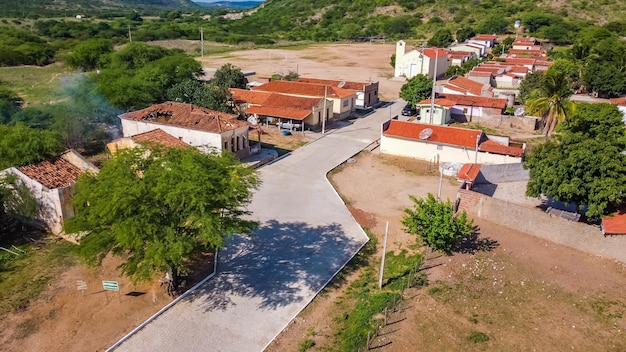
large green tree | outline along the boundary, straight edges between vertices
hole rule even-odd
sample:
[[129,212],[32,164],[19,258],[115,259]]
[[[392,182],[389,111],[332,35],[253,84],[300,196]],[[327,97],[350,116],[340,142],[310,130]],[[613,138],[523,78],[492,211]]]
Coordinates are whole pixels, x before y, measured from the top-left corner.
[[25,219],[33,218],[37,214],[39,207],[37,202],[27,187],[19,181],[19,180],[14,174],[7,174],[5,175],[0,175],[0,240],[4,236],[8,235],[17,231],[19,223],[23,224]]
[[232,94],[225,88],[219,87],[212,84],[205,84],[194,79],[189,79],[174,85],[167,92],[167,99],[173,101],[182,102],[204,107],[212,110],[230,113],[234,113],[234,105],[232,99]]
[[596,220],[603,215],[613,211],[626,200],[626,157],[623,153],[626,147],[626,134],[620,111],[614,105],[606,104],[578,104],[575,115],[563,122],[559,127],[559,134],[551,136],[547,142],[537,147],[528,155],[524,165],[531,172],[526,194],[533,197],[548,196],[559,201],[575,204],[580,212],[586,207],[586,214],[589,219]]
[[445,28],[443,28],[436,31],[428,41],[426,45],[434,47],[446,47],[452,43],[454,39],[450,30]]
[[426,198],[417,198],[411,194],[409,196],[413,203],[413,208],[405,208],[402,222],[405,232],[420,236],[425,244],[436,250],[451,253],[460,239],[470,236],[473,232],[473,221],[467,218],[465,211],[460,214],[455,214],[450,200],[443,202],[435,198],[434,195],[429,193]]
[[433,82],[426,75],[420,74],[410,79],[401,87],[400,96],[401,98],[415,106],[415,104],[426,98],[430,97],[432,93]]
[[542,120],[543,128],[546,137],[553,132],[558,124],[568,118],[575,110],[575,104],[568,99],[573,93],[571,85],[567,82],[567,77],[563,72],[557,71],[552,71],[547,73],[541,85],[538,89],[536,93],[537,98],[527,101],[526,110],[527,114],[536,114],[540,116]]
[[100,57],[113,51],[113,45],[109,40],[103,39],[93,39],[78,44],[73,49],[71,54],[65,60],[68,65],[75,68],[80,68],[86,70],[94,69],[98,67],[98,62]]
[[0,125],[0,170],[15,166],[20,166],[40,161],[57,154],[61,151],[62,147],[57,133],[45,130],[32,129],[20,123],[15,125]]
[[218,87],[227,88],[235,88],[246,89],[248,81],[247,80],[240,68],[236,67],[229,63],[227,63],[220,67],[215,73],[211,81],[212,84]]
[[98,92],[103,94],[113,106],[127,110],[146,107],[154,103],[164,102],[167,94],[167,90],[176,84],[188,79],[192,79],[202,72],[201,64],[179,50],[170,50],[141,43],[132,42],[119,51],[106,55],[98,62],[102,64],[101,72],[93,76],[97,83]]
[[205,155],[194,148],[178,148],[162,149],[152,145],[149,152],[141,148],[129,149],[118,152],[113,159],[105,163],[98,174],[85,174],[78,180],[73,201],[77,216],[68,220],[66,229],[71,232],[82,231],[90,232],[81,241],[79,252],[89,263],[98,264],[109,252],[123,258],[122,273],[137,281],[149,280],[158,272],[170,272],[173,287],[177,288],[178,274],[187,272],[189,262],[197,253],[222,247],[226,238],[238,234],[249,234],[257,224],[253,221],[245,220],[241,217],[249,212],[244,209],[250,199],[252,190],[260,184],[255,171],[243,165],[229,153]]

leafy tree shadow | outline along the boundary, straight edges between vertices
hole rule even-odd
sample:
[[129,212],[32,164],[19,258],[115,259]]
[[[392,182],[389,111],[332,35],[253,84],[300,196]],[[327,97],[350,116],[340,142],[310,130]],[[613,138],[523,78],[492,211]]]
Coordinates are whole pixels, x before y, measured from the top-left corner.
[[483,238],[479,238],[480,232],[479,226],[474,226],[473,229],[472,234],[468,236],[462,238],[458,241],[452,251],[455,252],[469,254],[474,254],[480,251],[491,251],[498,247],[499,243],[495,240],[488,237]]
[[344,233],[341,225],[334,223],[321,226],[314,226],[301,222],[292,222],[282,223],[275,220],[270,220],[259,227],[251,238],[238,236],[229,240],[225,250],[220,252],[217,274],[204,285],[189,295],[188,299],[192,301],[200,300],[204,301],[203,307],[206,311],[223,310],[236,303],[238,297],[254,298],[258,308],[269,309],[280,307],[304,300],[321,289],[361,246],[362,242],[355,241]]

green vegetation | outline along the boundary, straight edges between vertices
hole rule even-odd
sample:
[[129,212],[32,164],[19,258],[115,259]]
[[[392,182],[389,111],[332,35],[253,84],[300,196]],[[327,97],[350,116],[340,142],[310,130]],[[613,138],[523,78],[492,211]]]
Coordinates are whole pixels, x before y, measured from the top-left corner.
[[427,77],[428,76],[422,74],[418,74],[407,81],[401,88],[400,93],[400,97],[406,101],[414,106],[421,101],[432,96],[433,83],[432,80]]
[[533,116],[537,115],[541,117],[544,132],[546,137],[554,131],[558,124],[570,117],[575,111],[575,104],[568,99],[573,93],[570,85],[567,80],[565,72],[551,71],[549,70],[542,80],[540,85],[534,93],[536,98],[527,100],[526,111],[529,115]]
[[436,199],[433,195],[429,193],[426,199],[420,198],[410,195],[409,196],[414,204],[412,208],[405,209],[402,221],[405,231],[410,234],[417,235],[422,239],[425,244],[436,250],[442,251],[449,254],[454,250],[459,240],[469,236],[473,233],[473,220],[467,218],[467,215],[464,210],[460,215],[455,214],[450,200],[443,202]]
[[40,161],[55,155],[61,151],[62,149],[58,136],[54,132],[30,128],[20,123],[14,126],[4,125],[0,125],[0,170],[15,166],[20,166]]
[[238,234],[248,234],[257,226],[256,222],[241,219],[248,212],[240,208],[250,200],[252,190],[259,184],[255,171],[243,165],[230,153],[206,155],[194,148],[178,148],[162,149],[153,144],[148,154],[142,147],[118,151],[114,158],[105,163],[98,174],[83,174],[76,183],[76,193],[72,201],[76,210],[76,216],[66,221],[67,230],[71,233],[89,231],[88,235],[80,241],[79,253],[89,264],[98,265],[108,253],[122,257],[125,261],[121,266],[122,273],[135,281],[149,281],[157,272],[169,272],[171,280],[170,292],[178,289],[179,273],[187,273],[190,259],[196,254],[222,247],[226,238]]
[[[28,188],[19,182],[17,177],[11,173],[6,175],[0,175],[0,240],[4,237],[14,232],[18,227],[18,225],[22,225],[22,220],[34,217],[39,209],[38,204]],[[2,264],[0,259],[0,271],[2,271]]]
[[485,342],[489,341],[489,336],[484,333],[476,331],[472,331],[468,337],[467,338],[468,342],[474,343],[478,343]]
[[626,135],[621,114],[615,105],[605,104],[578,104],[576,114],[559,125],[558,134],[551,135],[546,143],[535,147],[524,163],[524,167],[530,170],[530,179],[527,186],[527,194],[533,197],[548,196],[556,200],[575,204],[579,212],[584,212],[590,221],[597,221],[604,215],[611,213],[626,201],[626,156],[622,153],[626,146]]
[[71,251],[75,245],[65,242],[54,242],[43,244],[16,245],[21,251],[15,250],[11,245],[10,241],[3,239],[2,246],[11,248],[15,252],[21,254],[17,256],[4,251],[0,251],[0,318],[12,311],[24,309],[48,286],[48,282],[52,279],[58,278],[64,269],[75,263],[75,257]]
[[305,352],[315,346],[315,342],[314,341],[310,339],[306,339],[299,344],[298,348],[298,352]]

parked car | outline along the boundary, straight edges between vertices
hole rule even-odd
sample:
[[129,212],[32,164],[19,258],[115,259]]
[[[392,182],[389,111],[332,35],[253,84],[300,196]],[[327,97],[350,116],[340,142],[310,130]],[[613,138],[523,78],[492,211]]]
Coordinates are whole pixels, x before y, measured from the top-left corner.
[[417,109],[410,104],[407,104],[403,109],[401,113],[404,116],[413,116],[417,114]]

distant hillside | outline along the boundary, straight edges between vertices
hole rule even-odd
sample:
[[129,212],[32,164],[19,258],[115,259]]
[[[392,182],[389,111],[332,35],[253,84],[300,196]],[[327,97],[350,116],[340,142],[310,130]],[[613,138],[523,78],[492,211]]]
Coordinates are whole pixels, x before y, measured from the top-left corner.
[[195,1],[199,6],[211,8],[235,9],[244,9],[253,8],[258,6],[264,2],[262,1],[219,1],[213,2]]
[[341,0],[267,0],[261,8],[253,14],[233,23],[231,30],[274,36],[281,35],[288,39],[337,40],[348,39],[362,36],[385,35],[389,38],[405,38],[426,39],[439,29],[445,27],[454,33],[460,28],[472,28],[478,32],[495,33],[514,33],[513,23],[520,19],[524,25],[528,24],[533,30],[525,33],[533,33],[539,28],[547,32],[546,37],[573,33],[592,24],[603,25],[609,22],[618,22],[623,23],[626,18],[626,0],[581,1],[541,0]]
[[157,9],[181,9],[179,10],[199,8],[200,7],[190,0],[30,0],[26,1],[22,0],[1,0],[0,13],[1,16],[23,17],[31,17],[36,15],[43,16],[64,15],[84,13],[88,15],[92,12],[98,13],[107,11]]

